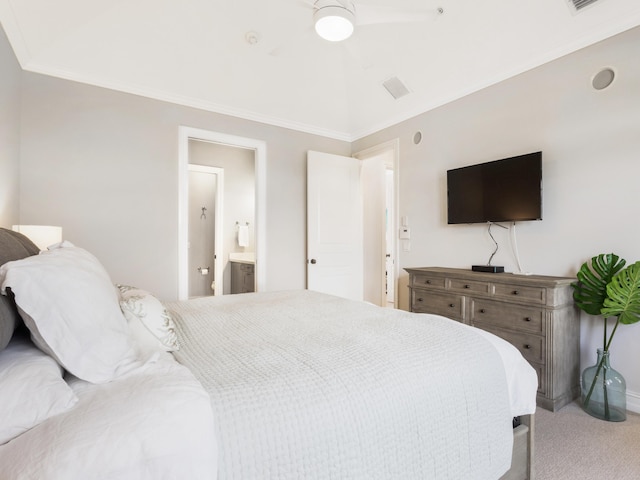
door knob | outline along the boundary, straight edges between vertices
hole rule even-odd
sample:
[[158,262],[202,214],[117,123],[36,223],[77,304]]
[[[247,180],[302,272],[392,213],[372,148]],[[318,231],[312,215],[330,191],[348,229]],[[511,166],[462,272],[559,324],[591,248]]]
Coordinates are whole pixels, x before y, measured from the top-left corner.
[[311,259],[310,262],[311,264],[315,264],[317,263],[316,259]]

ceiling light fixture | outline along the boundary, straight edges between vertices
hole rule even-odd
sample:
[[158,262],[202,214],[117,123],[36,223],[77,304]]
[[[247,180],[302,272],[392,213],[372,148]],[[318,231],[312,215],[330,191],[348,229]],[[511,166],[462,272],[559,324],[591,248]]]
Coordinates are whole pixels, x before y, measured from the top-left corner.
[[336,42],[345,40],[351,36],[354,30],[355,20],[354,8],[352,2],[346,2],[343,3],[318,1],[315,5],[314,19],[315,29],[319,36],[329,41]]

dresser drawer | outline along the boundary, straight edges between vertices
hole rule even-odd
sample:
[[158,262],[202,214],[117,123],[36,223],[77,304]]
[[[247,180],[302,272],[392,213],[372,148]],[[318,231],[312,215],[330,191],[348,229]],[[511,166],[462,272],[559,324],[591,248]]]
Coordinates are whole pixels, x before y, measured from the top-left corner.
[[412,290],[412,300],[411,298],[412,311],[418,313],[428,313],[440,315],[459,321],[463,321],[464,311],[464,297],[457,295],[451,295],[436,293],[418,289]]
[[412,276],[412,281],[411,283],[412,287],[424,287],[441,289],[445,289],[445,277],[432,276],[427,274],[418,274]]
[[476,294],[480,294],[487,295],[491,293],[492,286],[489,282],[485,282],[469,281],[462,279],[449,279],[449,289],[466,295]]
[[489,326],[477,324],[477,327],[490,332],[514,345],[518,349],[525,359],[532,363],[544,364],[545,359],[544,344],[544,337],[530,334],[519,333],[503,330]]
[[533,287],[516,285],[494,284],[494,293],[495,297],[507,300],[518,301],[540,304],[544,305],[546,302],[546,289],[543,287]]
[[495,326],[506,329],[537,334],[544,334],[545,330],[545,311],[539,307],[516,306],[511,304],[482,299],[471,299],[469,317],[472,324],[480,326],[485,325]]

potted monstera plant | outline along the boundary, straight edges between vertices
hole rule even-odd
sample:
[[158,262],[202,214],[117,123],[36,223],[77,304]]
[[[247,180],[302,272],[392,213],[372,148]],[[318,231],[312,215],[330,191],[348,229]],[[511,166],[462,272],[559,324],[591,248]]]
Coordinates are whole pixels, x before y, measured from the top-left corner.
[[[582,399],[583,409],[593,416],[609,421],[622,421],[626,419],[626,384],[623,376],[611,367],[609,357],[612,340],[620,324],[632,324],[640,321],[640,261],[624,268],[627,262],[614,253],[597,255],[583,264],[577,274],[578,281],[572,284],[574,291],[573,295],[576,305],[587,314],[598,316],[603,319],[603,347],[598,349],[598,355],[596,365],[585,369],[582,374]],[[608,333],[609,323],[613,323],[612,331]]]

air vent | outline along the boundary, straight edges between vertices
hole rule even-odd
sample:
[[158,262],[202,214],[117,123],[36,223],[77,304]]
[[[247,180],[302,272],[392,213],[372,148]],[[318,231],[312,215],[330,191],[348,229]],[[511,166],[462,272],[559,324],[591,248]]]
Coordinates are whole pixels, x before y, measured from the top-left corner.
[[576,11],[580,11],[582,9],[600,0],[568,0],[570,4],[574,7]]
[[392,77],[383,82],[383,85],[385,88],[396,100],[410,93],[410,91],[398,77]]

